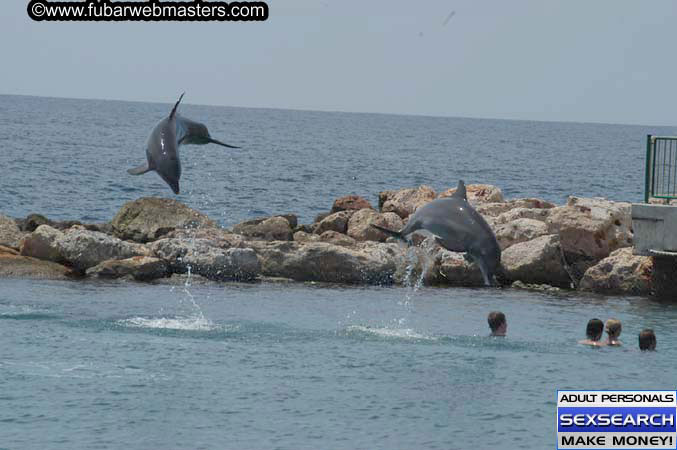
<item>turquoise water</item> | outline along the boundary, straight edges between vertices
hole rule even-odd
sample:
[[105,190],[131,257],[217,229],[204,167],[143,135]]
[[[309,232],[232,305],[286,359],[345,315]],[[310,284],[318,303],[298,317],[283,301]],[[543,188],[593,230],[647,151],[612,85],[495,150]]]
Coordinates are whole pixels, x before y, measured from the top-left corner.
[[[674,389],[676,376],[674,346],[677,309],[638,298],[608,298],[528,293],[519,290],[350,287],[286,284],[159,286],[125,283],[32,282],[3,280],[0,296],[0,340],[3,349],[0,364],[0,440],[2,447],[83,449],[100,448],[188,448],[287,449],[310,448],[357,449],[384,448],[550,448],[554,445],[555,389]],[[589,317],[622,319],[624,347],[595,349],[577,345]],[[487,337],[486,313],[496,308],[507,313],[508,338]],[[643,353],[636,349],[637,332],[650,325],[658,335],[658,353]]]
[[[0,279],[0,448],[19,449],[320,449],[552,448],[555,443],[555,393],[557,389],[675,389],[677,308],[638,298],[543,294],[515,290],[358,287],[300,284],[230,284],[156,285],[132,283],[58,282]],[[428,183],[438,190],[456,185],[458,179],[500,185],[507,197],[534,196],[561,203],[570,194],[641,200],[645,134],[677,134],[677,128],[418,117],[184,106],[181,113],[207,124],[214,137],[245,148],[239,152],[214,146],[182,148],[183,193],[177,198],[227,225],[260,215],[293,212],[304,222],[329,209],[334,198],[356,192],[376,204],[378,191]],[[150,195],[174,197],[155,173],[133,178],[124,171],[145,161],[143,145],[153,125],[168,112],[170,105],[0,96],[0,213],[17,217],[36,211],[54,219],[108,221],[126,201]],[[625,347],[596,349],[579,346],[588,318],[621,318]],[[507,313],[508,338],[488,338],[487,314],[494,309]],[[638,331],[652,326],[659,337],[657,353],[641,353],[635,348]]]

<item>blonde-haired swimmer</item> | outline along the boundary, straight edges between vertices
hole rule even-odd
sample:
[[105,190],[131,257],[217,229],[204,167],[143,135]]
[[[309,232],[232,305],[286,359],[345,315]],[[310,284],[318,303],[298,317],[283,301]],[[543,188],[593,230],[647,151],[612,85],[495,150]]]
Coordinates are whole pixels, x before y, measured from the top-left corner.
[[622,329],[620,320],[615,319],[608,319],[605,326],[608,337],[606,344],[610,346],[619,346],[623,344],[619,339],[620,334]]

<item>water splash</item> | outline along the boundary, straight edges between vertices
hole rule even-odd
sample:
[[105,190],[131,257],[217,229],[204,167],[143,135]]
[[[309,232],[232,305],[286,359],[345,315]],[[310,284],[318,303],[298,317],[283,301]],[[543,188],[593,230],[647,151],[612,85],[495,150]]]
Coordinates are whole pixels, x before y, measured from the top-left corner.
[[203,317],[187,317],[167,318],[163,317],[159,318],[153,318],[135,317],[133,318],[121,320],[116,323],[125,327],[153,329],[179,330],[190,331],[211,331],[215,330],[219,327],[209,320]]
[[428,336],[417,332],[410,328],[397,328],[379,327],[373,328],[368,326],[358,325],[347,326],[345,330],[348,335],[355,335],[370,336],[379,338],[390,339],[388,338],[397,339],[423,340],[434,341],[438,339],[433,336]]

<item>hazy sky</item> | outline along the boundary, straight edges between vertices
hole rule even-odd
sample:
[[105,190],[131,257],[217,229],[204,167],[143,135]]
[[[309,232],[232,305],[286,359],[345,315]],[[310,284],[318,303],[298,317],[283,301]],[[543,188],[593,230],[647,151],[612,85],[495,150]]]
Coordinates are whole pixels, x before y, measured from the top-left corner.
[[[0,93],[69,97],[171,102],[185,89],[187,103],[263,107],[502,118],[676,125],[677,121],[677,0],[448,0],[403,1],[399,0],[269,0],[270,16],[267,22],[173,23],[35,23],[26,16],[27,0],[4,0],[0,20]],[[444,25],[451,10],[457,13]]]

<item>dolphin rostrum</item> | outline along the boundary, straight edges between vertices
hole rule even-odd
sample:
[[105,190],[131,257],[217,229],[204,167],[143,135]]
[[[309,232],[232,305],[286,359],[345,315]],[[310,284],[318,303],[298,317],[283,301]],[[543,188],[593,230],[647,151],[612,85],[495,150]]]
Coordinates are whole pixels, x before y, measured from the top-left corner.
[[468,202],[464,182],[460,179],[456,192],[450,197],[436,199],[417,209],[402,230],[395,231],[373,224],[371,226],[397,238],[407,241],[408,236],[417,231],[427,231],[433,235],[437,243],[448,250],[455,252],[465,252],[479,266],[486,286],[495,284],[494,277],[500,268],[501,250],[493,231],[484,219]]
[[155,127],[148,138],[146,150],[147,163],[138,167],[128,170],[128,174],[139,175],[155,170],[167,184],[168,184],[175,194],[179,194],[179,181],[181,174],[181,164],[179,156],[179,146],[183,144],[190,144],[201,145],[213,143],[230,148],[238,148],[213,139],[210,135],[205,125],[182,117],[176,113],[184,94],[182,94],[174,106],[169,116],[161,120]]

